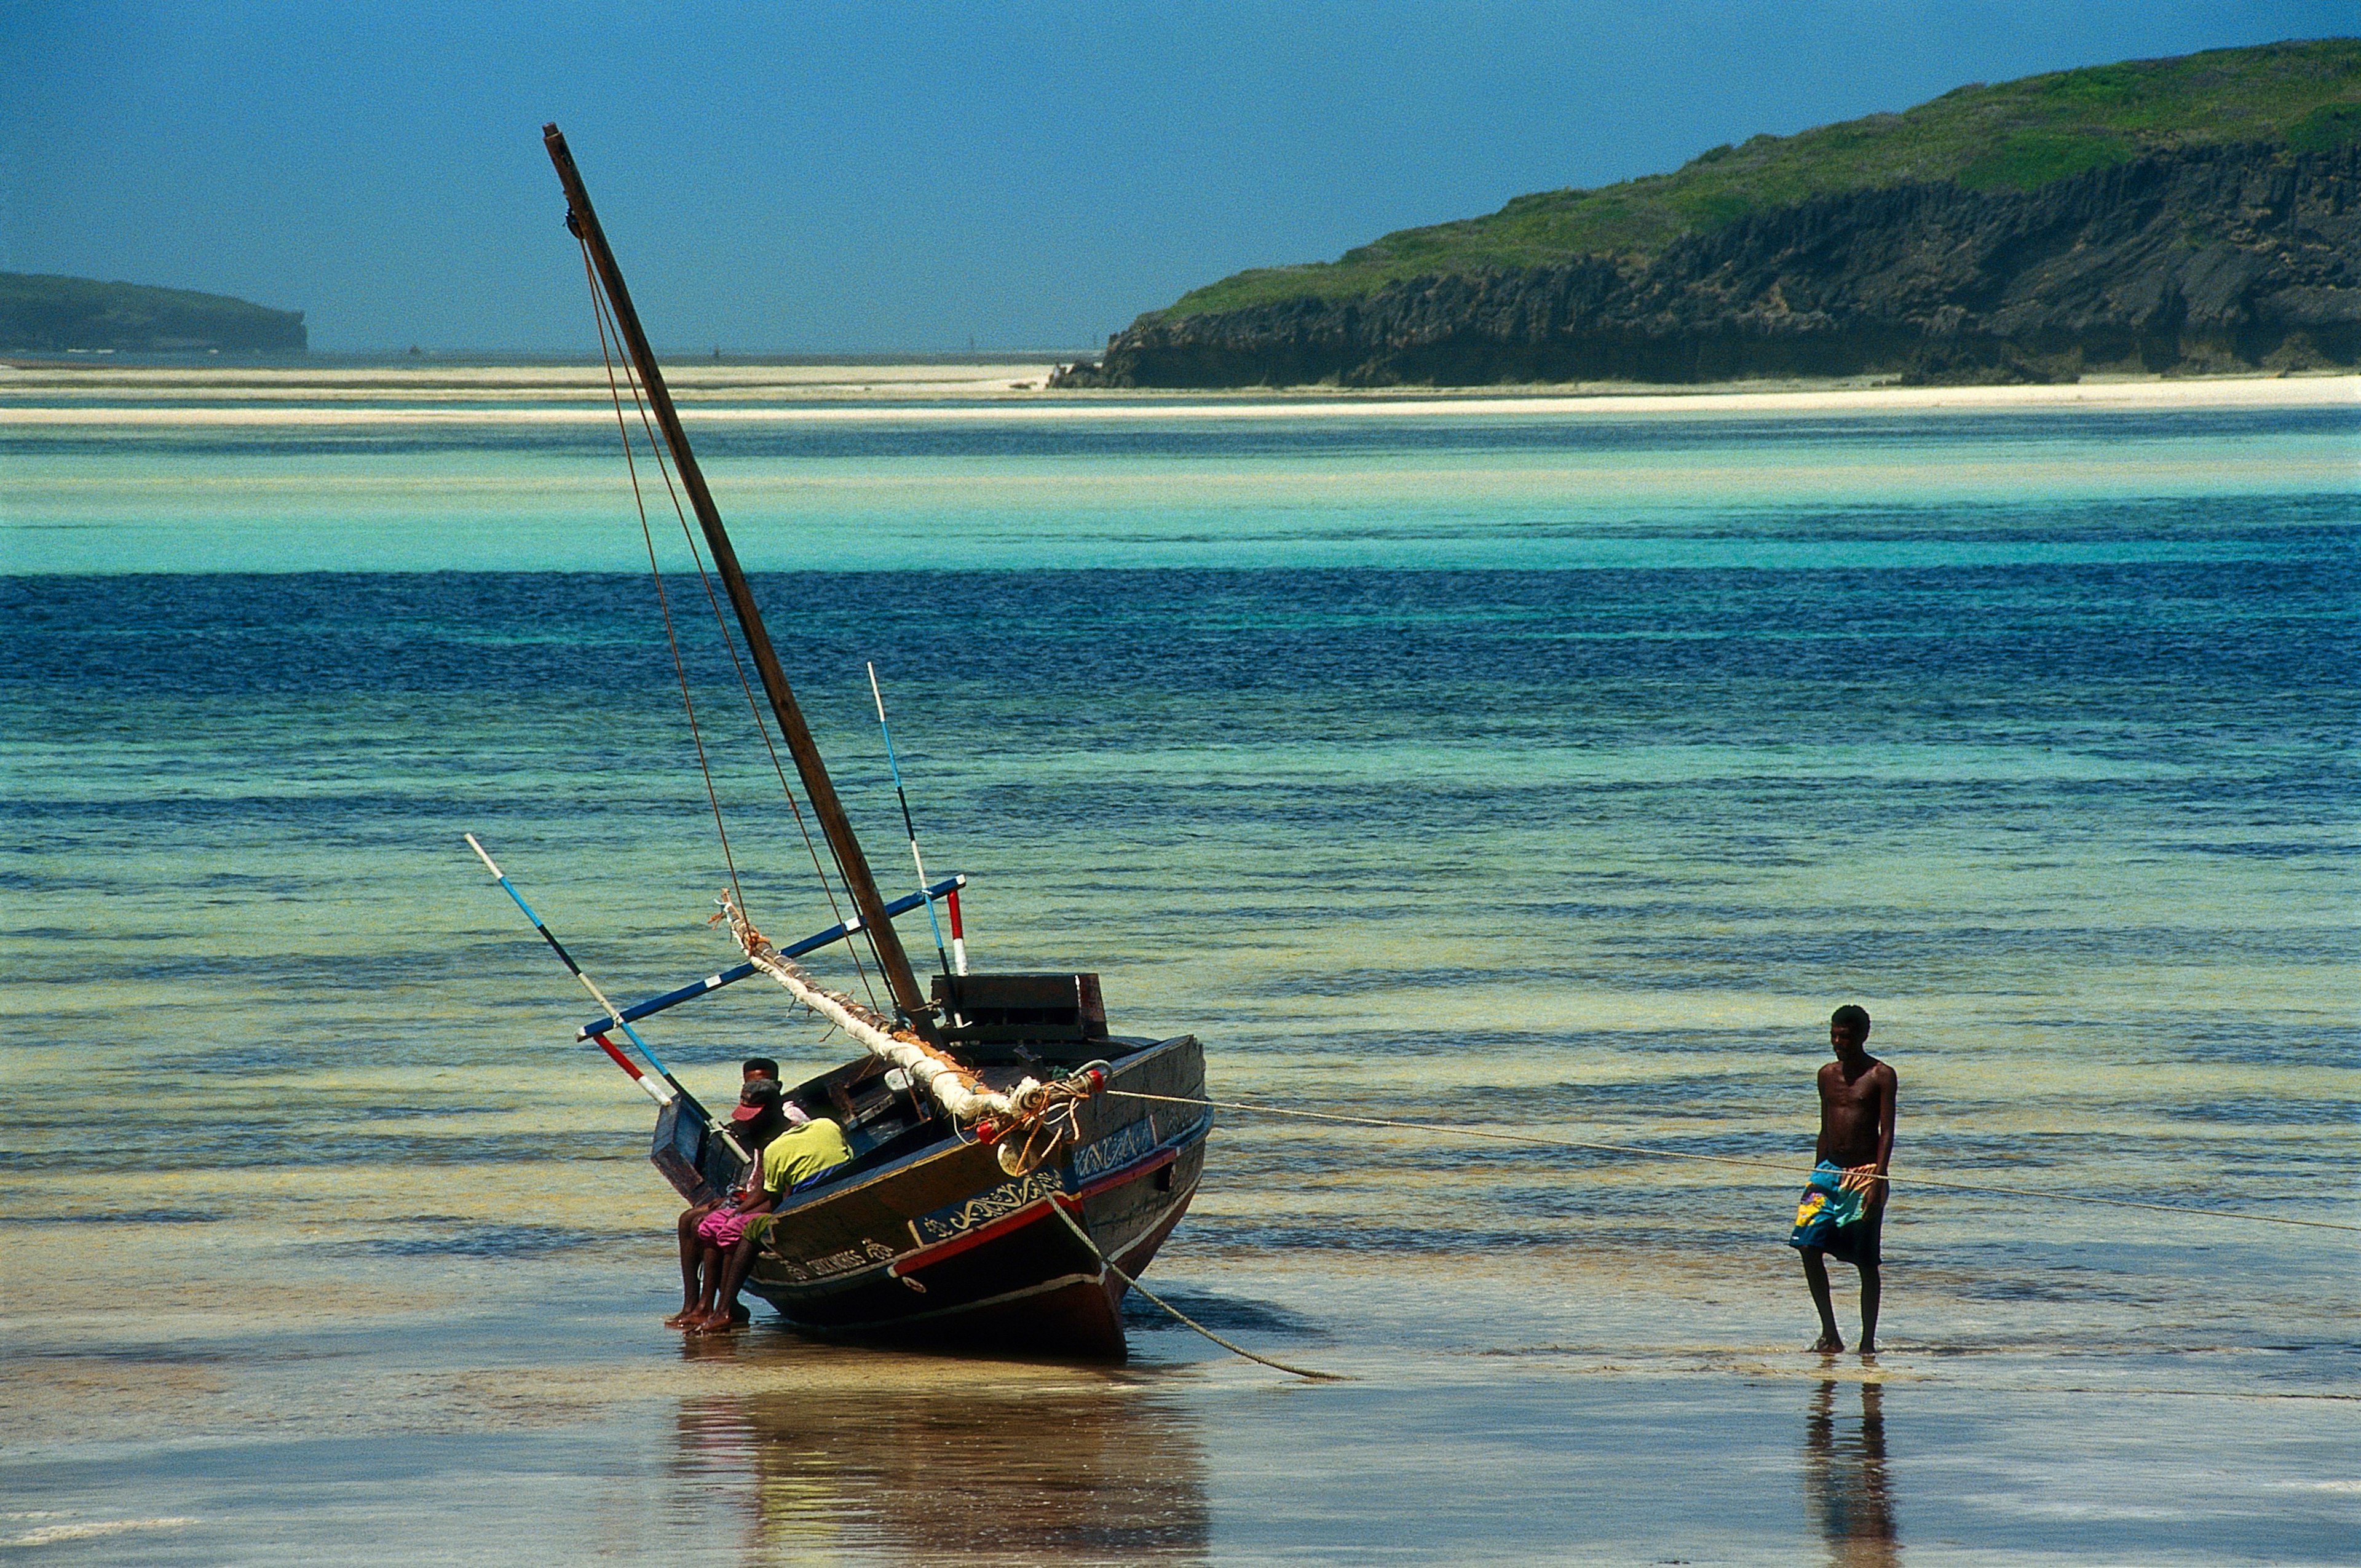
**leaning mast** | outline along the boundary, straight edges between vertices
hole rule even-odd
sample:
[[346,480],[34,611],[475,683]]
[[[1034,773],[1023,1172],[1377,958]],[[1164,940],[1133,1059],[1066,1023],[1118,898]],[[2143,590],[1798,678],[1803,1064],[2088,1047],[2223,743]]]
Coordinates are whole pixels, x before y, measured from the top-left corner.
[[544,143],[569,202],[568,225],[586,246],[627,349],[668,446],[790,753],[884,970],[896,1009],[931,1042],[935,1036],[930,1003],[921,989],[817,746],[789,686],[723,524],[565,138],[554,122],[544,126]]

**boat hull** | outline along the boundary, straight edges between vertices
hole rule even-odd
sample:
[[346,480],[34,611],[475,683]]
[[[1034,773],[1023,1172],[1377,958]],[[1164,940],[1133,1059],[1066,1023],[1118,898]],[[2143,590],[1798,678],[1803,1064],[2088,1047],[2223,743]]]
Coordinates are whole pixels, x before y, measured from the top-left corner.
[[972,1354],[1121,1360],[1126,1353],[1119,1307],[1126,1287],[1103,1259],[1137,1277],[1185,1214],[1201,1176],[1212,1114],[1199,1102],[1203,1098],[1202,1048],[1185,1036],[1117,1058],[1105,1090],[1076,1107],[1081,1135],[1057,1163],[1014,1179],[1002,1171],[992,1147],[950,1139],[885,1167],[803,1194],[782,1207],[747,1281],[747,1289],[774,1305],[790,1326],[813,1333],[959,1349]]

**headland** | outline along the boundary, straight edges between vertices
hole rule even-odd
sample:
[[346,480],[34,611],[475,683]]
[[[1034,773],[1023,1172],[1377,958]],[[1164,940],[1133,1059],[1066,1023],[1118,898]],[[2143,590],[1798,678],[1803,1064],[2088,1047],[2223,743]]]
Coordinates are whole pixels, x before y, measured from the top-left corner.
[[1490,215],[1394,233],[1327,263],[1250,269],[1187,294],[1112,338],[1102,358],[1061,370],[1060,387],[1433,386],[1603,378],[1695,384],[1747,376],[1887,376],[1921,385],[2061,382],[2100,371],[2191,374],[2350,366],[2361,359],[2361,291],[2350,270],[2361,243],[2361,40],[2338,38],[2220,50],[1963,87],[1916,108],[1708,150],[1677,170],[1605,187],[1521,195]]
[[17,355],[211,354],[223,353],[302,355],[309,341],[302,311],[276,310],[228,296],[182,290],[55,275],[0,272],[0,353]]

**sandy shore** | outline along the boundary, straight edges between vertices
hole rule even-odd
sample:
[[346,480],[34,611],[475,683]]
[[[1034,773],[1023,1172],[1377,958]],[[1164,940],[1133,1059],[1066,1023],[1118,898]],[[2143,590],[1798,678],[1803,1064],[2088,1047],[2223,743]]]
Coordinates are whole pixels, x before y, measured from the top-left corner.
[[[1916,388],[1856,383],[1746,383],[1681,390],[1610,382],[1553,387],[1340,391],[1333,388],[1228,392],[1049,392],[1042,389],[1052,364],[1014,361],[999,365],[684,366],[669,377],[686,418],[697,422],[772,423],[996,422],[1013,420],[1190,421],[1476,417],[1891,415],[1894,412],[2279,409],[2361,405],[2361,376],[2347,374],[2199,378],[2126,378],[2051,386]],[[615,418],[603,373],[596,367],[448,367],[363,369],[221,369],[93,368],[14,366],[0,369],[0,427],[406,426],[599,423]]]

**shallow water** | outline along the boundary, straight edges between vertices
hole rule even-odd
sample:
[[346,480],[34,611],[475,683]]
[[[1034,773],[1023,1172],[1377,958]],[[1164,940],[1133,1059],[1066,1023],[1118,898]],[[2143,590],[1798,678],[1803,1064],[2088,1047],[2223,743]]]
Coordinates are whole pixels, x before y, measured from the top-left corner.
[[[617,457],[591,431],[504,420],[430,432],[14,430],[0,444],[9,620],[6,887],[8,1498],[0,1540],[31,1561],[1052,1561],[1911,1560],[2352,1561],[2361,1515],[2354,1235],[2082,1205],[2072,1193],[2359,1223],[2361,1027],[2354,1003],[2361,415],[2334,410],[1849,418],[1536,418],[719,426],[699,436],[804,701],[887,883],[906,879],[861,662],[879,661],[933,871],[964,870],[978,963],[1099,970],[1119,1029],[1200,1033],[1224,1098],[1806,1165],[1828,1007],[1863,1001],[1905,1087],[1882,1356],[1822,1364],[1785,1234],[1794,1179],[1769,1172],[1224,1114],[1200,1201],[1150,1281],[1222,1332],[1358,1381],[1290,1387],[1153,1318],[1120,1373],[873,1355],[761,1332],[686,1352],[663,1331],[672,1202],[644,1159],[645,1103],[569,1035],[590,1011],[458,841],[475,830],[611,992],[649,994],[727,960],[704,918],[725,876]],[[692,577],[669,576],[745,894],[774,936],[829,923]],[[649,1040],[708,1096],[757,1047],[813,1071],[833,1056],[750,982],[655,1020]],[[2043,1201],[1911,1187],[1912,1174],[2067,1194]]]

